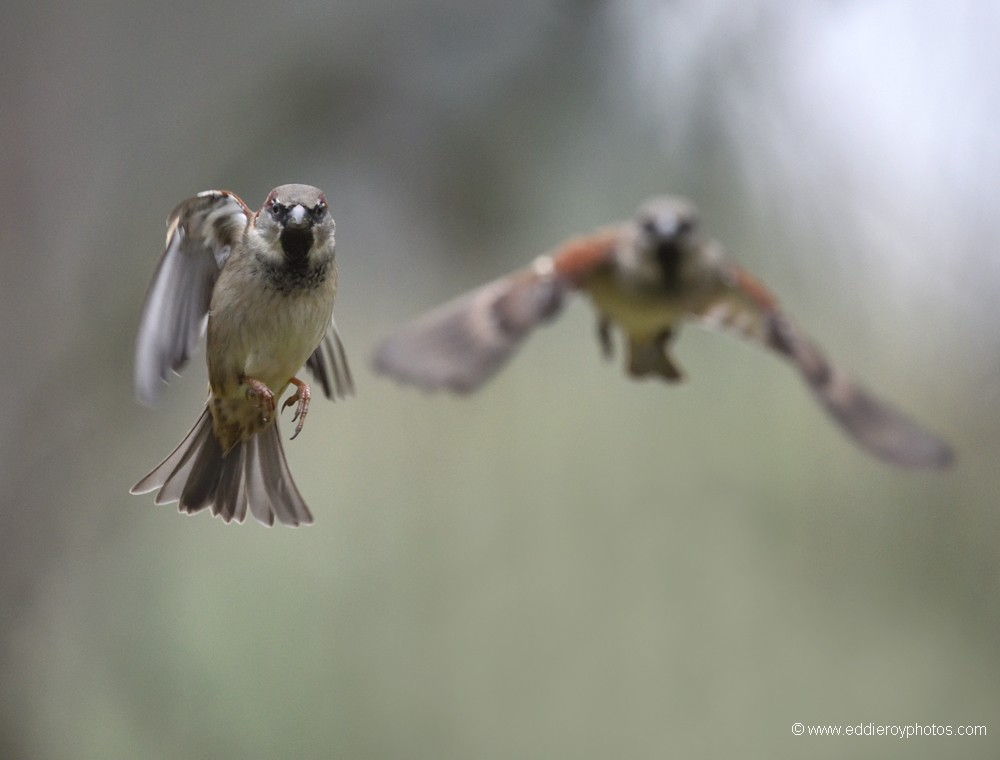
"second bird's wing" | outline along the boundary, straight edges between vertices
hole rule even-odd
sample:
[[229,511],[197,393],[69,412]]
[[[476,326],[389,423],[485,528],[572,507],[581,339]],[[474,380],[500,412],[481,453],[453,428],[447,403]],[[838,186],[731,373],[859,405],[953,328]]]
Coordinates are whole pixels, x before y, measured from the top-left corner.
[[380,373],[426,390],[448,389],[460,393],[471,393],[496,374],[534,329],[560,312],[568,294],[588,275],[608,262],[612,252],[612,235],[605,230],[592,235],[568,241],[550,255],[540,257],[530,266],[475,289],[423,315],[391,335],[380,344],[374,356],[374,368]]
[[949,445],[911,420],[887,402],[874,395],[828,358],[814,341],[781,312],[775,299],[763,285],[745,271],[734,266],[729,271],[729,289],[694,319],[706,326],[732,332],[765,346],[793,364],[822,406],[856,443],[878,458],[898,466],[910,468],[944,467],[952,463],[954,455]]
[[398,330],[379,345],[374,356],[375,371],[426,390],[448,389],[460,393],[468,393],[477,389],[497,372],[521,344],[534,327],[558,313],[564,300],[565,286],[557,277],[529,268],[491,282],[434,309]]

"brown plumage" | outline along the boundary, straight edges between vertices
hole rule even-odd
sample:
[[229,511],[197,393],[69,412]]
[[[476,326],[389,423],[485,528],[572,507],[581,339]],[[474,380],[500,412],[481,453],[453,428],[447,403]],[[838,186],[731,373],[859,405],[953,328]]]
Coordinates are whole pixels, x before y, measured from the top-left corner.
[[[295,375],[305,363],[316,374],[328,398],[350,394],[353,383],[332,317],[337,281],[333,220],[322,192],[307,185],[284,185],[272,191],[261,210],[253,214],[238,197],[226,191],[207,191],[180,204],[169,218],[166,248],[148,292],[137,340],[135,387],[139,400],[150,404],[156,399],[167,377],[185,365],[207,322],[207,358],[210,394],[206,407],[188,435],[166,459],[131,489],[133,494],[157,490],[156,503],[179,502],[179,509],[192,514],[206,507],[225,521],[242,522],[249,513],[264,524],[300,525],[314,520],[293,480],[281,444],[277,418],[281,408],[296,405],[294,438],[301,431],[311,396],[309,386]],[[296,390],[279,409],[278,401],[291,383]]]
[[476,390],[499,370],[534,328],[559,313],[568,293],[579,290],[589,296],[598,314],[598,334],[606,355],[612,352],[612,327],[621,331],[626,340],[628,373],[634,377],[654,376],[671,383],[683,380],[683,373],[669,350],[683,324],[690,322],[731,332],[771,350],[792,363],[828,413],[861,447],[885,461],[903,467],[941,467],[952,463],[952,448],[873,395],[826,358],[820,348],[782,313],[775,298],[762,283],[727,259],[720,245],[698,234],[695,208],[685,199],[666,197],[648,200],[630,220],[569,240],[528,267],[485,285],[430,312],[388,337],[378,348],[374,360],[375,370],[426,390],[449,389],[463,394]]

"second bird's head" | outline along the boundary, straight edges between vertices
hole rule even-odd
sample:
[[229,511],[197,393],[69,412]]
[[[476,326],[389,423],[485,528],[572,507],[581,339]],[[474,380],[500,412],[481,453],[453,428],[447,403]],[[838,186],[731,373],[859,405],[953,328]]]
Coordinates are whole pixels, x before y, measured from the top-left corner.
[[621,276],[641,287],[671,288],[679,286],[686,258],[697,249],[697,218],[694,206],[684,198],[665,196],[649,200],[640,207],[630,224],[623,226],[616,248],[616,260]]

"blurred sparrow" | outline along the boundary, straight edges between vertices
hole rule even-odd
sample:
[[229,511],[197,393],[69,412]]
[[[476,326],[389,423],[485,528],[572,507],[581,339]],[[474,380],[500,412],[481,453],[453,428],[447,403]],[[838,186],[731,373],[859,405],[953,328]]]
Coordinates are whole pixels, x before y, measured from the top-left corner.
[[261,523],[308,524],[314,519],[293,481],[281,446],[276,404],[290,384],[296,389],[281,407],[296,405],[294,439],[301,430],[310,404],[310,387],[295,375],[305,363],[315,375],[328,398],[342,397],[352,391],[352,380],[333,318],[333,305],[337,282],[333,220],[322,192],[312,186],[291,184],[272,189],[261,209],[254,214],[238,196],[226,191],[207,190],[181,203],[168,218],[166,246],[145,299],[136,345],[135,390],[140,402],[155,403],[170,373],[183,368],[207,324],[207,358],[210,393],[205,409],[187,436],[169,456],[130,490],[135,495],[159,489],[155,503],[179,502],[179,510],[192,514],[206,507],[225,521],[243,522],[248,512]]
[[682,381],[683,375],[669,348],[684,321],[732,331],[774,351],[794,365],[832,418],[863,448],[883,460],[902,467],[942,467],[954,459],[950,447],[865,390],[823,355],[822,351],[780,311],[773,295],[747,272],[727,260],[720,245],[697,235],[695,208],[684,199],[666,197],[647,201],[632,219],[568,241],[524,269],[479,288],[422,316],[386,339],[377,350],[373,366],[380,372],[427,390],[446,388],[463,394],[475,390],[497,372],[534,327],[558,314],[569,291],[586,291],[598,312],[598,336],[606,357],[612,352],[611,327],[616,326],[626,339],[629,374],[634,377],[656,376],[668,382]]

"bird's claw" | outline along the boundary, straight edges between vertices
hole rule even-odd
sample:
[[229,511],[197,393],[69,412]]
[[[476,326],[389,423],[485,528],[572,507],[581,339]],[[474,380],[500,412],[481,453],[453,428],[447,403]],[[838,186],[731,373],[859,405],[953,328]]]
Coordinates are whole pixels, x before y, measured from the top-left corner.
[[251,401],[260,409],[263,422],[268,422],[273,415],[276,407],[276,402],[274,394],[266,384],[254,378],[243,378],[243,383],[247,386],[246,397]]
[[298,422],[290,440],[294,440],[302,430],[309,406],[311,395],[311,391],[308,384],[296,378],[291,378],[290,383],[296,386],[296,392],[283,403],[283,409],[297,404],[296,409],[292,418],[292,422]]

